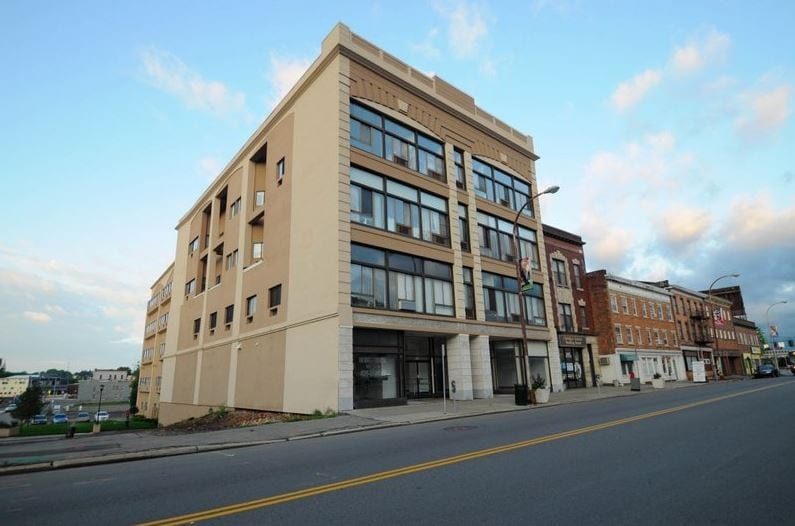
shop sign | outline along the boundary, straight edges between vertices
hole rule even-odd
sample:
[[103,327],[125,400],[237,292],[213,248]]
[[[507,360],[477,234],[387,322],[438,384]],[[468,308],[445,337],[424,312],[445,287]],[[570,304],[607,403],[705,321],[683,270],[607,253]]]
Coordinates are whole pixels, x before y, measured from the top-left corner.
[[586,343],[585,336],[580,335],[564,334],[559,334],[559,345],[565,347],[585,347]]
[[693,361],[692,366],[693,382],[706,382],[706,378],[704,366],[704,361]]

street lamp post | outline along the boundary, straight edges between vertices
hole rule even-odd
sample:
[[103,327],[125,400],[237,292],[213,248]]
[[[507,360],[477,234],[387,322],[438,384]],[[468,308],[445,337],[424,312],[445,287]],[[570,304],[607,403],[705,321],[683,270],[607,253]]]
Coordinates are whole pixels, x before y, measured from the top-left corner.
[[100,384],[100,393],[98,405],[97,412],[95,416],[95,421],[99,423],[99,413],[101,410],[102,397],[104,388],[104,384]]
[[513,224],[513,245],[515,256],[515,267],[517,282],[517,291],[520,314],[520,321],[522,340],[522,344],[520,352],[520,371],[522,386],[525,391],[529,396],[527,368],[527,334],[526,313],[523,290],[522,290],[524,282],[522,278],[522,260],[519,243],[518,230],[519,226],[518,222],[522,212],[535,199],[545,194],[554,194],[560,189],[559,186],[551,186],[543,191],[531,196],[517,212]]
[[775,354],[775,350],[772,339],[772,328],[770,322],[769,312],[774,306],[788,303],[787,300],[783,300],[774,303],[769,306],[766,311],[766,322],[768,330],[769,348],[770,351],[773,356],[774,364],[778,370],[778,362],[777,357]]
[[[708,298],[710,313],[710,317],[712,320],[713,335],[715,339],[715,352],[713,358],[713,362],[717,362],[719,355],[719,340],[716,328],[715,318],[711,298],[711,292],[713,287],[718,281],[729,277],[736,278],[741,275],[737,273],[733,273],[720,276],[711,283],[708,290]],[[716,381],[718,378],[716,363],[713,363],[713,374]]]

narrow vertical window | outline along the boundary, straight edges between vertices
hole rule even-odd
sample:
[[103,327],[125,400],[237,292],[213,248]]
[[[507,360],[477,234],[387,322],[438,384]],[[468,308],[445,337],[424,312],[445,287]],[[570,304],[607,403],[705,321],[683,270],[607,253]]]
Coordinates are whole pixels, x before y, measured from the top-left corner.
[[285,158],[283,158],[278,161],[277,166],[277,181],[280,186],[282,184],[286,169],[285,168]]
[[248,321],[252,320],[257,308],[257,297],[258,296],[254,295],[247,298],[246,303],[246,314]]

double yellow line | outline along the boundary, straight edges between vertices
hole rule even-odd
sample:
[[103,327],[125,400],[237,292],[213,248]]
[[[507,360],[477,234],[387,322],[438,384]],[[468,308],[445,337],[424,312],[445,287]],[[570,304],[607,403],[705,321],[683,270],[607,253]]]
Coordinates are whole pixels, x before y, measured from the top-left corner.
[[696,407],[791,384],[772,385],[717,397],[634,416],[602,423],[513,443],[395,469],[333,483],[322,485],[269,497],[216,508],[200,512],[144,523],[140,526],[151,526],[188,524],[198,521],[213,519],[254,510],[306,498],[351,488],[472,460],[572,437],[682,411]]

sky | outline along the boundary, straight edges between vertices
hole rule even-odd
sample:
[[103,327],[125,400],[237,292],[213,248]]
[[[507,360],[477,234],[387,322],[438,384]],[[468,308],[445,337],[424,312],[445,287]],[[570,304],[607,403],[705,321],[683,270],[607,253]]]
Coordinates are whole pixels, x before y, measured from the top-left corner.
[[146,0],[135,2],[3,2],[0,11],[0,171],[4,200],[0,215],[0,353],[9,370],[84,369],[135,366],[141,354],[145,307],[150,287],[175,256],[176,223],[317,55],[322,41],[337,21],[426,74],[435,74],[473,96],[480,107],[535,139],[538,186],[560,185],[558,194],[541,197],[542,221],[584,237],[586,266],[632,279],[662,280],[703,291],[720,275],[739,273],[741,277],[721,279],[716,286],[741,285],[749,318],[765,327],[767,314],[783,336],[795,337],[795,129],[792,112],[795,84],[795,2],[735,1],[664,2],[549,0],[491,2],[459,0],[348,2],[163,2]]

